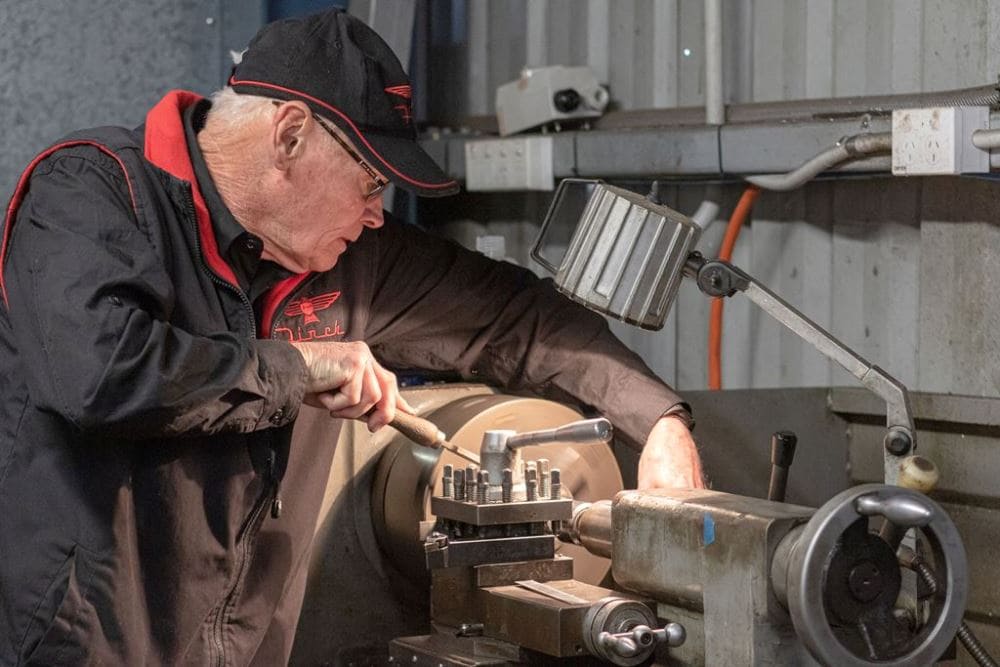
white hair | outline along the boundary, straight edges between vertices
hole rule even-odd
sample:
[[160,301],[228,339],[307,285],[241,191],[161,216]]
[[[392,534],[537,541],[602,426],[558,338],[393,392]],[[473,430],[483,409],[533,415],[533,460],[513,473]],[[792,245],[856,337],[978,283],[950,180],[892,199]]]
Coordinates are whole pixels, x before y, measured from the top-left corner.
[[228,129],[237,129],[249,123],[274,113],[275,109],[273,98],[261,96],[236,93],[231,87],[226,87],[211,94],[212,105],[208,115],[213,121],[217,121]]

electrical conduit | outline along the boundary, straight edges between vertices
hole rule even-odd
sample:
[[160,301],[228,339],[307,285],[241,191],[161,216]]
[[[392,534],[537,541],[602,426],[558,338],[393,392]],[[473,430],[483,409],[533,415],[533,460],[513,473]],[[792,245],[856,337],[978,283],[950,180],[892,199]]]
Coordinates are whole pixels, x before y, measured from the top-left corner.
[[[717,297],[712,300],[710,315],[708,337],[708,383],[709,389],[718,390],[722,388],[721,372],[721,347],[724,297]],[[735,208],[729,221],[720,249],[718,258],[727,262],[731,260],[734,246],[742,227],[748,218],[754,204],[760,193],[760,189],[755,186],[750,186],[745,190]]]

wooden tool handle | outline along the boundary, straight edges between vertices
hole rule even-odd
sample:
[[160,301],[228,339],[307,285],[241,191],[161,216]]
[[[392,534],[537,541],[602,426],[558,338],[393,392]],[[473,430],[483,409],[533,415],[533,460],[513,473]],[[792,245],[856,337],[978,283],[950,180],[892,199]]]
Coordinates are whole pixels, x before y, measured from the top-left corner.
[[440,448],[445,440],[445,436],[436,425],[429,421],[420,417],[396,410],[395,418],[389,424],[412,441],[423,446],[433,448]]

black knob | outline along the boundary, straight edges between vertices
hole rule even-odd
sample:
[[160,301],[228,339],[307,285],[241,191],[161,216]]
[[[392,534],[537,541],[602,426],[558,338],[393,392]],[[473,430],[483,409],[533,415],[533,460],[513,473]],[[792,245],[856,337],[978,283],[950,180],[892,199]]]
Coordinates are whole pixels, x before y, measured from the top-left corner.
[[908,434],[900,430],[892,429],[884,436],[884,445],[886,450],[891,454],[895,456],[903,456],[910,452],[912,445],[912,441]]
[[771,472],[768,490],[768,500],[784,502],[787,483],[788,469],[792,463],[797,442],[797,438],[794,433],[787,431],[778,431],[773,434],[771,440]]
[[793,432],[787,431],[779,431],[772,434],[771,445],[771,464],[785,468],[789,468],[793,461],[797,441],[797,437]]
[[563,89],[555,93],[553,99],[553,103],[556,109],[563,113],[569,113],[575,110],[580,106],[581,100],[581,96],[573,89]]

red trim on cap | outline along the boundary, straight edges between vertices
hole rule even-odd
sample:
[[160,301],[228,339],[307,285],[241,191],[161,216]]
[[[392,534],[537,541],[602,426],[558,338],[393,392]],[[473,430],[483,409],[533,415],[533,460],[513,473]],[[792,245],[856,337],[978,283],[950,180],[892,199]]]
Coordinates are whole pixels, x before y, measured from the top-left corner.
[[385,92],[410,100],[412,96],[412,89],[410,85],[397,85],[384,88]]
[[239,289],[239,283],[232,269],[220,254],[206,203],[200,191],[188,151],[183,120],[183,111],[188,107],[202,100],[200,96],[187,91],[177,90],[170,92],[148,112],[146,119],[144,153],[149,161],[177,178],[189,182],[191,189],[202,252],[210,269],[233,286]]
[[26,168],[19,179],[6,211],[2,240],[0,244],[0,291],[5,307],[9,307],[6,285],[3,274],[8,250],[8,244],[17,212],[28,190],[28,182],[33,171],[41,161],[59,150],[70,147],[82,145],[93,146],[117,161],[125,177],[128,188],[133,211],[138,215],[136,202],[132,184],[124,164],[120,157],[107,147],[94,141],[86,140],[71,140],[53,146],[47,149],[34,158]]
[[420,187],[431,189],[442,189],[452,187],[458,183],[454,180],[443,183],[428,183],[416,180],[402,173],[384,158],[368,141],[349,117],[338,109],[310,95],[296,90],[265,82],[242,80],[237,80],[234,76],[229,79],[228,85],[247,85],[267,88],[283,92],[303,98],[315,103],[329,110],[339,116],[349,125],[364,144],[382,163],[398,176],[408,182]]
[[313,274],[304,273],[291,276],[283,280],[268,290],[263,299],[261,309],[261,319],[259,333],[262,337],[270,338],[270,332],[274,317],[282,301],[287,297],[308,277]]

